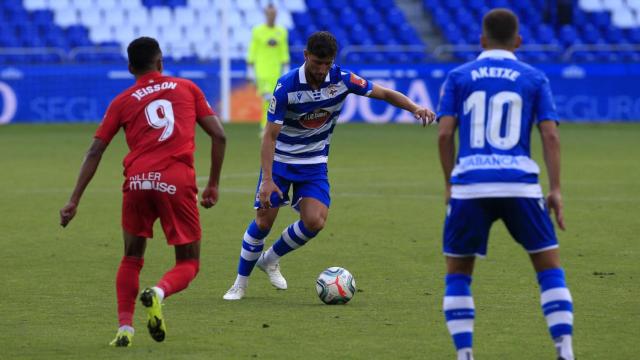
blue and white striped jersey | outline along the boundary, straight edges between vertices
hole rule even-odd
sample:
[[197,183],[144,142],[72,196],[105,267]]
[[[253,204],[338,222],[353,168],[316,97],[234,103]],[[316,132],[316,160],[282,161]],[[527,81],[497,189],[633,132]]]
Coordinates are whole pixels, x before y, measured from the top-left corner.
[[324,82],[318,90],[312,89],[307,82],[303,65],[282,76],[276,85],[267,114],[268,121],[283,125],[277,139],[274,160],[274,172],[279,167],[277,163],[297,165],[324,164],[322,168],[326,169],[331,137],[339,115],[348,94],[367,95],[372,91],[372,84],[368,81],[347,70],[341,69],[337,65],[332,66]]
[[489,50],[483,52],[476,60],[465,64],[451,71],[443,85],[437,117],[452,116],[457,117],[459,130],[459,149],[457,161],[451,175],[452,198],[462,199],[488,197],[542,197],[541,187],[538,183],[539,166],[530,158],[530,137],[533,124],[548,120],[557,121],[558,117],[547,77],[540,71],[518,60],[512,52],[501,50]]

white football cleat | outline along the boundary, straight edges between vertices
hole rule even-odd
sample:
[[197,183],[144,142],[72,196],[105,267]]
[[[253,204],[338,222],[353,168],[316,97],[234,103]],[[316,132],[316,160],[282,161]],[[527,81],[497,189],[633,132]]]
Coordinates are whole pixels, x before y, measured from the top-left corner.
[[235,285],[233,285],[225,294],[223,297],[224,300],[239,300],[243,298],[245,294],[246,288]]
[[262,253],[260,257],[256,263],[256,266],[261,270],[267,274],[272,285],[278,289],[283,290],[287,290],[287,282],[281,273],[279,263],[277,262],[271,265],[266,265],[264,262],[264,257],[265,253]]

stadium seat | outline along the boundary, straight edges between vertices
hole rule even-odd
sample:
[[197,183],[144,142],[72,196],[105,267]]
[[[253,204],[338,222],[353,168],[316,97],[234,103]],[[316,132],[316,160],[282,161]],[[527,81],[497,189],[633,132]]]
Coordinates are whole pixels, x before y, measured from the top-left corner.
[[637,21],[633,13],[627,8],[620,8],[613,10],[612,17],[611,21],[614,26],[625,29],[632,28],[636,27],[640,25]]

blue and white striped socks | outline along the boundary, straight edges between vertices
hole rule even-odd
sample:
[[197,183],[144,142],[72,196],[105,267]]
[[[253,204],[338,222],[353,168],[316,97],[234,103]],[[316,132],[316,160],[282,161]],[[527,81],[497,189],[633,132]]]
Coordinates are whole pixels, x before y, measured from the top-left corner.
[[541,305],[551,336],[554,341],[559,357],[566,360],[574,360],[572,344],[573,320],[573,309],[572,298],[565,280],[564,272],[560,267],[539,272],[537,276],[540,287],[541,295]]
[[248,282],[248,277],[251,273],[256,263],[262,252],[264,245],[264,241],[270,230],[261,231],[254,220],[249,226],[246,231],[243,238],[242,247],[238,267],[238,275],[236,279],[235,285],[242,287],[246,287]]
[[264,260],[266,264],[272,264],[278,261],[280,257],[306,244],[310,240],[318,234],[318,232],[312,232],[305,227],[303,222],[300,220],[292,224],[283,231],[280,237],[265,253]]
[[473,329],[475,314],[475,308],[470,286],[472,280],[471,276],[460,274],[447,274],[445,280],[445,294],[443,304],[443,309],[445,316],[447,327],[452,338],[457,351],[457,360],[472,360]]

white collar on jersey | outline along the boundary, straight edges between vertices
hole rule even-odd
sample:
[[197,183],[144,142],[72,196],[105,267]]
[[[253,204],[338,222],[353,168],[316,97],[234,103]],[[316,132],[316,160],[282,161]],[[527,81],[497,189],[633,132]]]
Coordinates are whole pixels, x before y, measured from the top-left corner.
[[[299,74],[299,82],[302,84],[306,84],[307,82],[305,72],[305,68],[306,62],[301,66],[300,67],[298,72]],[[330,80],[330,71],[326,76],[324,82],[329,82]]]
[[507,50],[497,49],[492,49],[490,50],[486,50],[481,53],[477,58],[478,60],[486,58],[502,59],[506,59],[517,60],[517,58],[513,52]]

